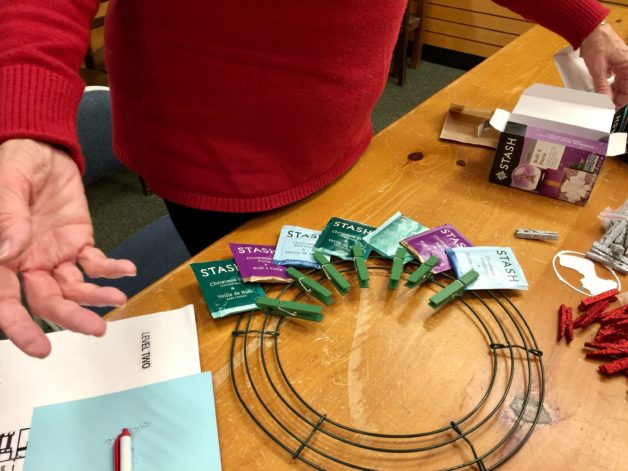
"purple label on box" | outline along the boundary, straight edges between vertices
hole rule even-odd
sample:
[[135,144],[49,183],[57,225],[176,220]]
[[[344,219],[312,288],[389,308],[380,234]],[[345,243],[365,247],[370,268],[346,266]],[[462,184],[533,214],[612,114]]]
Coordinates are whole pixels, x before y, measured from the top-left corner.
[[489,178],[491,182],[536,193],[574,203],[584,205],[588,199],[605,158],[607,143],[603,140],[598,141],[516,123],[509,122],[500,138]]
[[548,142],[590,152],[605,155],[607,149],[608,143],[591,139],[587,139],[580,137],[558,132],[531,126],[527,126],[526,134],[526,138]]
[[229,245],[241,277],[245,281],[265,281],[270,282],[274,281],[279,282],[283,281],[288,282],[293,280],[286,274],[286,267],[281,266],[271,263],[275,252],[275,246],[269,245],[243,244],[231,243]]
[[471,247],[473,244],[456,230],[452,225],[446,224],[418,234],[402,241],[401,244],[423,262],[435,254],[439,258],[439,262],[432,271],[435,273],[440,273],[452,269],[445,251],[447,248],[460,247]]

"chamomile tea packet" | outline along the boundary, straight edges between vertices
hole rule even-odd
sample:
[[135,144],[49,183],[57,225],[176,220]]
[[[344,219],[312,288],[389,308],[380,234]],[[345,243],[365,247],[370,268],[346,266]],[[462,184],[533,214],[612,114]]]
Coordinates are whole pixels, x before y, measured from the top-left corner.
[[528,284],[522,269],[511,248],[507,247],[459,247],[445,249],[455,273],[459,277],[470,270],[475,270],[480,277],[466,288],[471,290],[492,289],[511,289],[528,290]]
[[332,217],[323,230],[315,245],[315,249],[329,256],[335,256],[344,260],[353,260],[352,246],[357,243],[363,248],[364,258],[368,257],[371,249],[362,239],[365,235],[371,234],[375,227],[350,220]]
[[313,259],[314,246],[320,235],[321,231],[296,226],[284,225],[281,230],[276,251],[273,258],[272,263],[285,266],[298,266],[319,269],[320,265]]

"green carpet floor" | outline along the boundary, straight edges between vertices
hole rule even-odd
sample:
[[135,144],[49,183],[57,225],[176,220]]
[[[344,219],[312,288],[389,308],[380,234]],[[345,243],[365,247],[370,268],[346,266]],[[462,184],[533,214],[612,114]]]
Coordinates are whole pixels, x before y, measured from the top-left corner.
[[[127,171],[119,171],[90,185],[86,191],[94,226],[96,245],[104,251],[108,252],[140,229],[167,212],[161,199],[153,195],[144,195],[137,176]],[[408,69],[406,80],[403,87],[399,87],[394,80],[390,80],[380,100],[374,110],[372,118],[374,131],[378,132],[402,116],[439,90],[463,74],[464,71],[423,61],[417,69]]]
[[372,120],[374,132],[378,132],[410,111],[444,87],[458,78],[466,71],[422,61],[417,69],[407,69],[406,81],[402,87],[398,86],[394,80],[390,80],[372,114]]

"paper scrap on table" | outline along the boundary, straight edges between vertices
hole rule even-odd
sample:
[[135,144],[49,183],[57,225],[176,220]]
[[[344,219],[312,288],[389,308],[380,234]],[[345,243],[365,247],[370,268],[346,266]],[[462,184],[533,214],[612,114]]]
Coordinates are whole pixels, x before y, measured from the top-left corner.
[[555,272],[560,281],[564,283],[573,289],[584,294],[581,289],[587,290],[590,295],[596,295],[612,289],[620,289],[618,281],[602,278],[597,274],[594,262],[586,258],[581,253],[561,251],[554,257],[558,259],[560,266],[576,271],[583,277],[579,279],[581,286],[577,287],[568,282],[558,271],[554,263],[553,266]]
[[490,126],[489,122],[495,111],[495,110],[476,109],[465,105],[451,103],[440,135],[440,139],[451,140],[464,143],[484,146],[496,149],[499,139],[500,132]]
[[131,434],[132,450],[132,467],[134,471],[167,470],[204,471],[221,469],[220,456],[211,373],[202,373],[114,393],[90,398],[35,408],[29,440],[29,450],[24,467],[24,471],[66,471],[73,470],[110,471],[114,469],[113,448],[115,439],[123,428],[128,428]]
[[28,357],[8,340],[0,341],[0,402],[2,409],[0,416],[0,465],[10,463],[9,471],[21,471],[28,441],[33,407],[110,393],[200,372],[200,363],[196,325],[193,306],[189,305],[180,309],[116,321],[108,322],[106,335],[99,338],[66,331],[47,334],[52,346],[52,353],[44,360]]

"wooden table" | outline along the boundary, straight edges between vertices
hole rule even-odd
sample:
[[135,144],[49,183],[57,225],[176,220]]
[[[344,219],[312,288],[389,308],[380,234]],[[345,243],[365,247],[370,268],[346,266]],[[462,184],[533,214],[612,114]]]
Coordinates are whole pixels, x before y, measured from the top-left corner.
[[[378,225],[397,210],[430,227],[450,222],[477,245],[505,245],[513,248],[526,273],[530,290],[508,295],[525,317],[537,339],[545,369],[545,401],[539,424],[525,445],[503,467],[507,469],[628,469],[628,409],[625,377],[604,378],[596,372],[599,362],[584,359],[583,344],[594,336],[594,328],[578,331],[571,345],[556,341],[556,310],[561,303],[576,306],[582,296],[559,282],[550,266],[553,255],[560,250],[585,251],[603,232],[596,215],[607,206],[617,207],[627,198],[628,164],[608,159],[586,208],[488,183],[487,178],[493,151],[437,139],[451,101],[479,108],[512,108],[524,88],[535,82],[560,83],[550,58],[565,42],[537,26],[377,135],[358,164],[334,184],[314,196],[250,222],[196,256],[193,261],[207,261],[230,257],[227,242],[274,244],[283,224],[322,228],[332,215]],[[327,318],[319,324],[290,321],[283,324],[278,341],[282,364],[293,385],[310,405],[340,423],[379,433],[405,434],[438,428],[460,418],[484,393],[494,360],[477,320],[458,302],[433,315],[424,302],[436,291],[432,285],[413,291],[403,287],[393,292],[386,289],[386,272],[373,270],[372,288],[360,290],[355,284],[350,294],[324,309]],[[202,369],[213,372],[222,462],[225,469],[310,469],[276,445],[253,422],[237,399],[230,378],[230,350],[237,317],[212,320],[190,268],[185,263],[107,317],[112,320],[195,304]],[[449,447],[416,456],[348,451],[317,431],[308,442],[368,468],[433,469],[473,460],[470,448],[461,439]],[[480,455],[512,426],[525,377],[517,368],[512,391],[482,432],[469,436]],[[245,377],[242,335],[236,341],[235,368],[239,389],[256,415],[293,450],[299,446],[263,411]],[[292,424],[299,437],[306,438],[312,429],[298,424],[265,383],[259,390],[278,419]],[[518,226],[557,230],[561,236],[558,242],[548,243],[514,239],[513,230]],[[249,335],[247,358],[255,382],[262,385],[259,336]],[[263,345],[272,379],[278,376],[271,356],[273,337],[267,334]],[[517,430],[501,452],[486,459],[485,464],[491,467],[524,432]],[[328,468],[339,468],[305,448],[302,456]],[[610,19],[622,34],[628,31],[617,10]],[[422,161],[407,161],[408,153],[423,151]],[[537,392],[540,378],[535,372],[530,383]],[[525,351],[520,351],[515,369],[524,364]],[[475,421],[470,420],[459,425],[464,433]],[[503,388],[506,380],[499,375],[495,388]],[[497,362],[502,369],[506,355],[499,354]],[[538,373],[538,359],[530,360]],[[256,315],[257,329],[263,316]],[[445,436],[456,437],[452,429]]]

